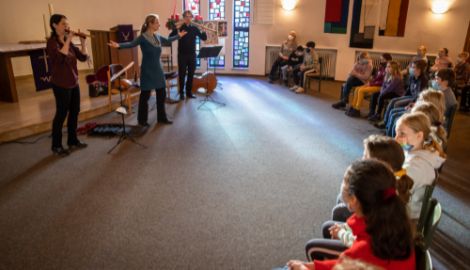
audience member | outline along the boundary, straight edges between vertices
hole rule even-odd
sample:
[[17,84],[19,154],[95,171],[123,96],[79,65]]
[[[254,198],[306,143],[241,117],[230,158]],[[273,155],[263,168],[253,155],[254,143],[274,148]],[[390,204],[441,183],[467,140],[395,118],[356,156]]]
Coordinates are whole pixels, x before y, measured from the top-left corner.
[[431,123],[428,117],[423,112],[416,112],[403,115],[397,122],[395,139],[401,144],[405,151],[405,162],[403,167],[406,171],[408,176],[413,180],[414,184],[411,191],[411,197],[409,205],[410,209],[410,218],[414,220],[419,218],[426,185],[431,185],[435,178],[435,171],[441,167],[445,160],[445,154],[437,140],[431,134]]
[[404,92],[402,77],[399,68],[398,63],[394,61],[387,63],[385,80],[381,88],[380,92],[372,94],[370,105],[368,119],[371,121],[376,121],[380,120],[385,101],[397,97],[403,96]]
[[385,52],[380,58],[380,65],[378,70],[372,81],[369,82],[362,86],[356,87],[350,109],[345,114],[352,117],[360,117],[360,110],[365,94],[371,94],[379,92],[381,88],[386,74],[385,70],[387,65],[392,59],[391,55]]
[[313,72],[318,74],[320,69],[319,62],[319,58],[317,53],[315,49],[316,44],[312,41],[308,41],[306,45],[306,53],[304,57],[303,63],[297,68],[293,70],[294,77],[294,81],[295,85],[291,89],[297,93],[301,93],[305,92],[303,84],[304,84],[304,76],[306,72]]
[[296,37],[296,32],[294,31],[290,31],[286,40],[281,44],[281,48],[278,57],[273,64],[269,75],[269,82],[271,83],[279,78],[279,71],[280,67],[286,65],[290,54],[295,50],[297,46]]
[[295,51],[291,53],[288,59],[287,64],[282,67],[281,70],[282,75],[282,79],[285,85],[288,86],[289,80],[289,74],[293,72],[294,69],[298,69],[303,62],[304,56],[304,49],[302,46],[298,46]]
[[343,86],[341,92],[340,100],[332,105],[333,108],[338,109],[345,108],[349,101],[349,95],[352,88],[363,85],[368,82],[372,74],[372,68],[373,70],[372,62],[368,53],[367,52],[363,52],[358,55],[357,60],[352,69],[346,82]]

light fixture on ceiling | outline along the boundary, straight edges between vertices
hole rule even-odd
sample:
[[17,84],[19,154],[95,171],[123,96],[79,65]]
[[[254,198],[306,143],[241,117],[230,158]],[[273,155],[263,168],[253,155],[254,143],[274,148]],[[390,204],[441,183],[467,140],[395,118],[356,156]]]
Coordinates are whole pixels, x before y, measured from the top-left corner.
[[449,10],[451,2],[450,0],[432,0],[431,7],[432,12],[436,14],[443,14],[447,12]]
[[296,0],[281,0],[282,6],[282,7],[284,10],[289,11],[293,10],[296,6],[298,1]]

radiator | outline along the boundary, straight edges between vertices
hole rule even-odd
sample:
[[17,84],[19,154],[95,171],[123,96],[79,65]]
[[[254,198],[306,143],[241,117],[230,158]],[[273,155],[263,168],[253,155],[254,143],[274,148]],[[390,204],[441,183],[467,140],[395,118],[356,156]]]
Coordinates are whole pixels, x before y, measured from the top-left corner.
[[[401,53],[390,53],[393,61],[397,62],[401,70],[408,68],[408,66],[415,54]],[[381,55],[386,52],[373,51],[373,52],[369,51],[368,52],[372,59],[374,69],[378,69],[380,64],[380,59]],[[436,56],[428,55],[428,59],[429,63],[433,63]],[[357,56],[362,52],[360,51],[356,51],[355,55],[357,60]]]
[[[335,73],[336,63],[336,59],[337,51],[334,49],[325,49],[317,48],[316,50],[319,56],[322,57],[322,69],[324,78],[334,79]],[[266,46],[265,72],[265,74],[269,74],[271,69],[272,65],[277,58],[280,50],[280,46]]]

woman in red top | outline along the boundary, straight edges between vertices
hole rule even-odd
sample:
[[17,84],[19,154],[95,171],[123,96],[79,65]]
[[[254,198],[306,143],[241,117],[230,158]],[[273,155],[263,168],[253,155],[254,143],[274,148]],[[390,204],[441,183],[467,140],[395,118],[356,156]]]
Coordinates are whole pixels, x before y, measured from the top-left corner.
[[81,45],[81,49],[76,48],[71,41],[75,34],[74,32],[69,30],[67,19],[64,15],[58,14],[53,14],[50,19],[51,37],[48,39],[46,48],[49,59],[51,75],[51,82],[53,86],[53,91],[56,102],[56,113],[53,121],[52,134],[52,150],[54,154],[63,155],[69,154],[69,150],[64,149],[62,145],[62,127],[68,113],[68,119],[67,123],[68,131],[68,143],[69,149],[86,147],[87,145],[78,140],[76,130],[77,128],[78,116],[80,109],[80,93],[78,81],[77,59],[83,62],[88,59],[86,48],[85,38],[80,36]]
[[[361,160],[353,163],[347,170],[344,178],[342,194],[344,200],[348,206],[354,213],[347,221],[356,237],[352,246],[340,255],[356,259],[387,269],[415,270],[415,259],[411,227],[405,204],[398,197],[395,188],[395,176],[388,166],[378,160]],[[316,260],[310,263],[293,260],[288,262],[289,268],[295,270],[315,270],[332,269],[338,261],[337,259],[320,261]]]

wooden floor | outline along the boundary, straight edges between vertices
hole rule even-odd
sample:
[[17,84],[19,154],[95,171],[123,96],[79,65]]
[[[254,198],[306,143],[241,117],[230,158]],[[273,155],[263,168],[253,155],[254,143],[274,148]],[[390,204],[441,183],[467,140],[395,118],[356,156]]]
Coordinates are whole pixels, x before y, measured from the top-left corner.
[[[7,142],[43,132],[51,129],[52,122],[55,112],[55,103],[53,94],[51,89],[42,91],[36,92],[33,79],[32,77],[16,78],[17,91],[18,89],[19,103],[14,103],[0,102],[0,142]],[[92,98],[88,97],[88,86],[85,81],[85,76],[92,71],[82,71],[79,76],[79,80],[81,91],[81,112],[79,118],[80,121],[92,118],[110,112],[111,108],[108,102],[108,96],[103,96]],[[113,108],[117,107],[119,99],[118,95],[114,95],[112,100]]]

